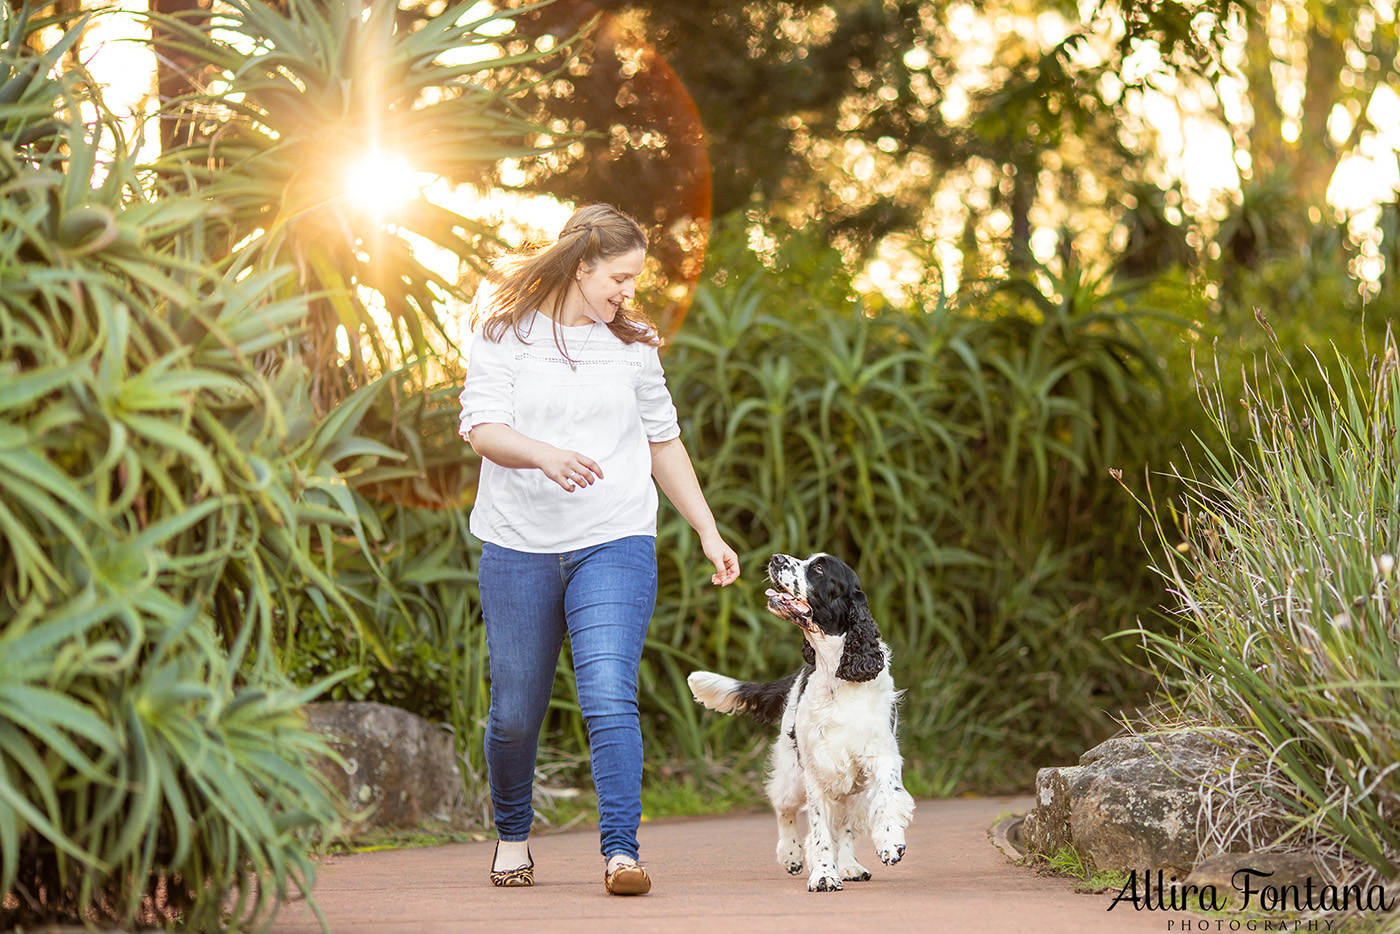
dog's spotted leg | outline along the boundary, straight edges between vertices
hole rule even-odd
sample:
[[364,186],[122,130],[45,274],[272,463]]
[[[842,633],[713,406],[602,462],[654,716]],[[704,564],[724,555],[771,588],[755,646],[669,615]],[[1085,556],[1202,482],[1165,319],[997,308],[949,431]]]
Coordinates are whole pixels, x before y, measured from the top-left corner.
[[808,882],[808,890],[812,892],[838,891],[842,889],[842,881],[836,869],[834,846],[831,824],[832,814],[827,801],[809,789],[808,800],[808,815],[810,826],[806,842],[806,855],[812,867]]
[[875,790],[870,811],[870,832],[879,858],[887,865],[892,865],[900,861],[906,852],[905,828],[912,819],[914,804],[913,798],[903,786],[900,768],[898,764],[881,771]]
[[779,834],[777,848],[777,859],[787,872],[795,875],[803,870],[803,849],[797,833],[797,810],[778,811],[778,822]]
[[766,790],[777,817],[778,837],[776,852],[777,860],[789,874],[799,874],[803,869],[803,850],[797,829],[797,814],[806,801],[805,791],[794,743],[784,735],[773,743],[770,760],[771,770]]
[[858,820],[859,815],[865,813],[864,797],[859,795],[831,801],[831,822],[837,846],[836,866],[838,875],[844,881],[868,881],[872,876],[858,861],[855,851],[856,834],[861,829]]
[[842,881],[868,881],[872,875],[858,861],[855,851],[855,830],[847,822],[840,832],[840,838],[837,861],[838,873]]

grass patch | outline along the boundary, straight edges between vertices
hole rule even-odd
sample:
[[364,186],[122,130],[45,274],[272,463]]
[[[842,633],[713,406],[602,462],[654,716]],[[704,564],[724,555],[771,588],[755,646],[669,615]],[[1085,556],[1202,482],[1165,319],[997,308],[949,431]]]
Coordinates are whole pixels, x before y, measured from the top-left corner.
[[1129,873],[1119,870],[1102,870],[1095,868],[1090,860],[1073,846],[1066,846],[1049,857],[1032,854],[1021,860],[1022,864],[1078,880],[1075,891],[1081,894],[1098,894],[1121,891],[1129,879]]
[[768,808],[768,801],[761,787],[740,781],[718,787],[703,784],[690,780],[683,780],[643,790],[643,819],[761,810]]
[[482,841],[492,836],[487,829],[479,826],[455,825],[444,822],[435,822],[408,828],[383,828],[366,831],[355,835],[351,838],[338,840],[327,847],[327,853],[331,855],[342,855]]
[[[761,777],[750,770],[710,768],[708,777],[698,778],[673,772],[669,779],[644,781],[642,796],[643,821],[676,817],[767,810],[768,804],[761,785]],[[483,812],[480,820],[425,823],[409,828],[367,830],[327,845],[326,853],[338,855],[492,840],[495,835]],[[556,772],[546,784],[537,783],[534,803],[536,818],[533,834],[557,833],[597,822],[597,798],[587,775],[570,775],[568,784],[558,783],[563,776]],[[706,770],[703,765],[696,768],[703,775]]]
[[[767,810],[768,804],[758,775],[744,770],[716,771],[708,777],[674,774],[666,781],[644,781],[642,793],[642,820],[647,821],[676,817]],[[536,801],[537,825],[552,833],[596,821],[596,795],[585,777],[583,786],[574,788],[563,794],[555,792],[547,802]],[[705,772],[702,765],[697,771]]]

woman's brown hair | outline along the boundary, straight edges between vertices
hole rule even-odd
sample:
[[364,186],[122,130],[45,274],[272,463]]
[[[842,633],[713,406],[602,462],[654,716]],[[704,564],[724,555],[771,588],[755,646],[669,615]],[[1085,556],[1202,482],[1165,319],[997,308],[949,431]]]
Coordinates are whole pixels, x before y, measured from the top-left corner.
[[[647,247],[647,238],[639,224],[631,217],[609,205],[593,204],[579,209],[571,216],[554,242],[527,248],[507,263],[483,314],[486,320],[481,332],[491,341],[500,341],[509,326],[522,338],[521,324],[537,310],[547,312],[553,320],[555,342],[567,359],[568,355],[562,343],[558,319],[569,286],[573,283],[580,265],[591,268],[601,261]],[[607,326],[623,343],[661,344],[655,326],[642,312],[620,307],[617,314]]]

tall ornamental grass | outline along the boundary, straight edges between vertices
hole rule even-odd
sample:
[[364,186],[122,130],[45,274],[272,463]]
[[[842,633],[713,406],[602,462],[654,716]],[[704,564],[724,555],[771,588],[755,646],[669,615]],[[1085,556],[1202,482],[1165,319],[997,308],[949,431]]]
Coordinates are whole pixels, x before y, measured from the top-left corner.
[[[1208,388],[1201,391],[1212,422],[1227,443],[1179,479],[1187,492],[1171,505],[1174,522],[1155,524],[1160,556],[1155,568],[1169,583],[1180,633],[1143,634],[1168,690],[1152,726],[1204,726],[1228,730],[1237,762],[1210,789],[1207,823],[1212,845],[1222,850],[1263,847],[1320,851],[1337,877],[1367,883],[1395,880],[1400,860],[1400,587],[1395,558],[1400,549],[1400,375],[1394,336],[1387,333],[1383,347],[1360,369],[1341,358],[1316,358],[1308,371],[1263,360],[1238,399]],[[1244,409],[1243,430],[1230,432],[1238,408]]]

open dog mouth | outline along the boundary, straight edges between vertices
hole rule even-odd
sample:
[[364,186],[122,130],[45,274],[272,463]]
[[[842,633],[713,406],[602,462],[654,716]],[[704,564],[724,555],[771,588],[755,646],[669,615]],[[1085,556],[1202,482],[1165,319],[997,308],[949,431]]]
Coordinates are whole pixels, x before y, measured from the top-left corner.
[[811,607],[807,602],[791,594],[769,588],[765,592],[769,599],[767,605],[768,610],[776,615],[797,625],[806,631],[815,632],[815,627],[812,620]]

